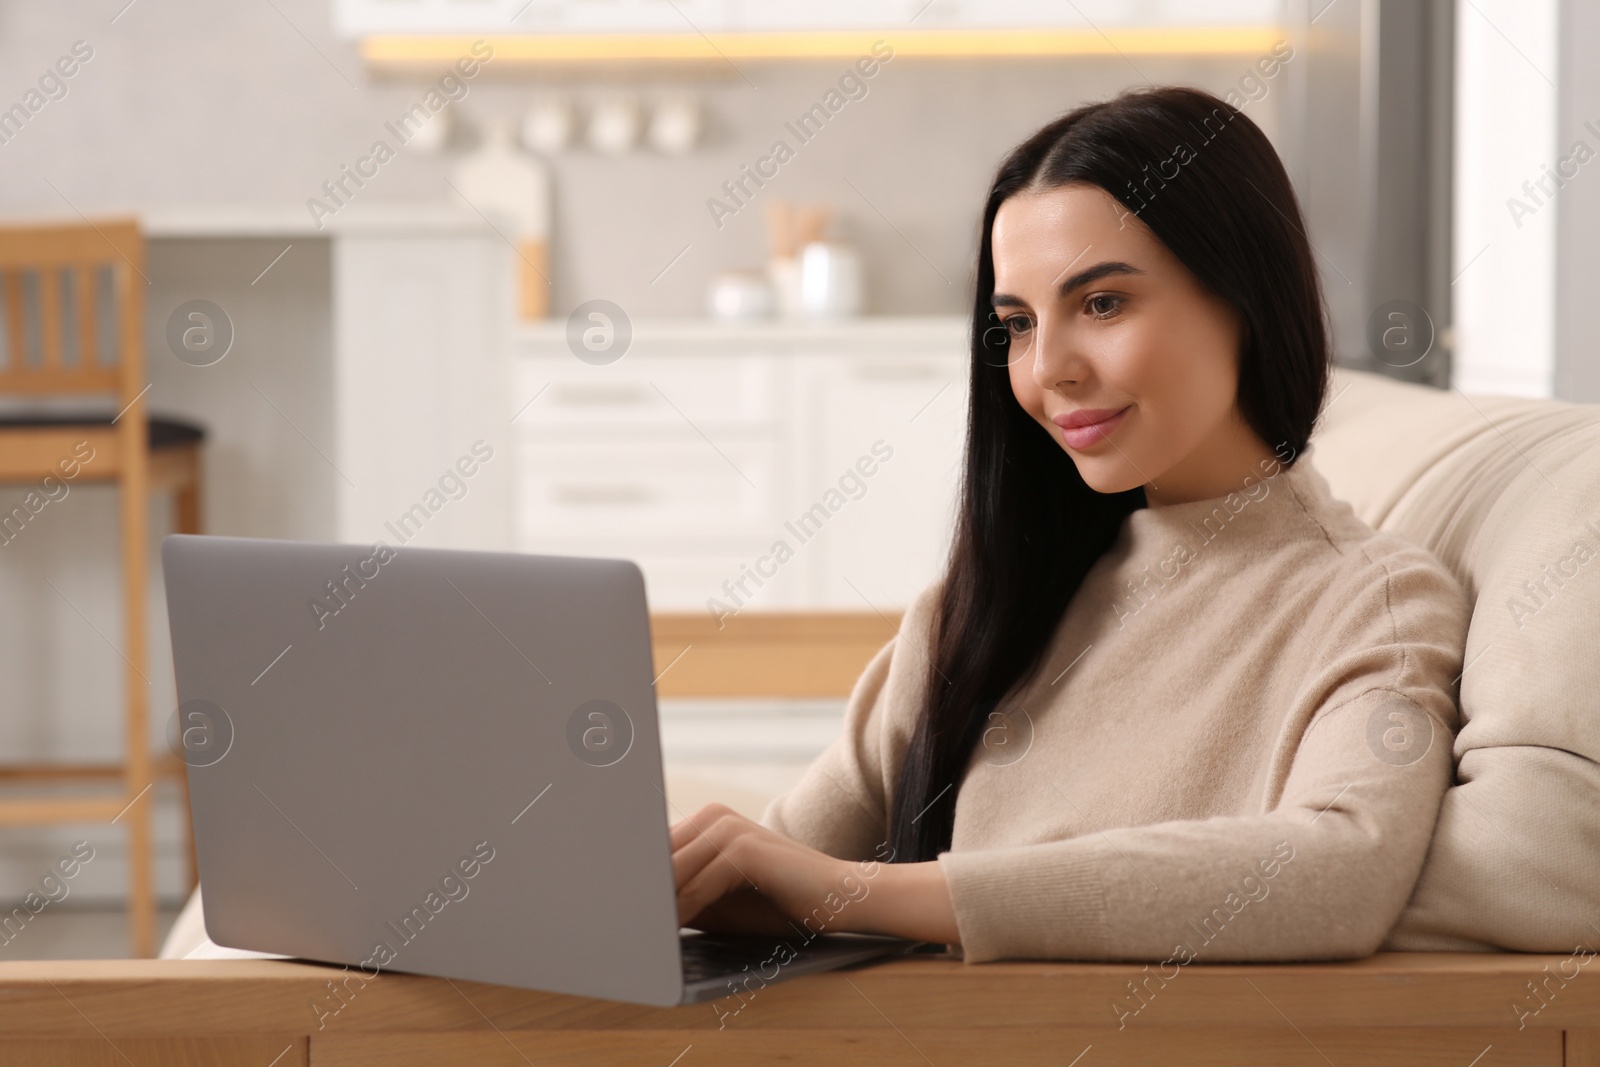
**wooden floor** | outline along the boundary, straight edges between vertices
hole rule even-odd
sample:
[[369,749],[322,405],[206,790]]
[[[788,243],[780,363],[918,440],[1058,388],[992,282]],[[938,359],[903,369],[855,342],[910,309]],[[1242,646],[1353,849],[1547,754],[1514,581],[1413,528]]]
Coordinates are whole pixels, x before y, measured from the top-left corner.
[[507,1067],[581,1065],[905,1065],[909,1067],[1008,1064],[1096,1067],[1133,1064],[1502,1067],[1537,1064],[1600,1067],[1600,981],[1591,962],[1562,956],[1393,954],[1351,963],[1295,965],[1188,965],[1166,977],[1129,965],[1022,963],[968,965],[940,958],[902,960],[776,983],[737,999],[661,1010],[466,982],[393,974],[332,988],[333,969],[279,960],[0,962],[0,1065],[140,1065],[404,1067],[455,1063]]

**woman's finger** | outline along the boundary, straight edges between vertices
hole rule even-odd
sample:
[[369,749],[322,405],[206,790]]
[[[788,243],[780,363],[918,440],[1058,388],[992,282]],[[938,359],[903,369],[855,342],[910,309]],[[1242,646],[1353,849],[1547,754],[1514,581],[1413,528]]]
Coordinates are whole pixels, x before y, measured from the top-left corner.
[[672,857],[676,889],[681,891],[685,884],[707,866],[721,857],[725,844],[712,835],[703,834],[693,838],[681,847],[675,850]]
[[[683,924],[731,891],[750,885],[747,878],[725,853],[719,851],[683,883],[677,893],[679,923]],[[753,860],[747,855],[743,866],[748,867]]]
[[786,935],[794,932],[795,928],[782,911],[767,897],[751,888],[738,888],[726,894],[681,924],[706,932]]
[[693,838],[705,832],[723,818],[729,817],[742,818],[724,805],[712,803],[703,807],[693,814],[671,825],[669,829],[669,837],[672,849],[676,851]]

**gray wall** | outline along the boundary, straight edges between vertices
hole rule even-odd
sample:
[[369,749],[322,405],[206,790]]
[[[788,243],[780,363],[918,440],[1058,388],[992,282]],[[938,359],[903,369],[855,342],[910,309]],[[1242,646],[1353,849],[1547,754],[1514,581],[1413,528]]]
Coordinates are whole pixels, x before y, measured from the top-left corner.
[[[351,45],[331,38],[327,0],[226,3],[168,0],[60,5],[6,0],[0,14],[0,109],[19,99],[79,39],[95,54],[0,152],[0,199],[5,215],[65,216],[200,204],[301,206],[419,96],[426,81],[365,74]],[[153,242],[149,267],[151,409],[203,413],[209,422],[207,523],[214,533],[320,539],[332,529],[328,474],[315,449],[329,444],[329,266],[326,242],[302,241],[256,286],[249,282],[286,241]],[[992,169],[1005,149],[1059,111],[1143,80],[1126,60],[1101,58],[971,63],[900,58],[890,62],[760,194],[837,204],[843,233],[859,240],[867,265],[870,309],[877,313],[961,313],[966,305],[977,210]],[[760,265],[767,253],[760,199],[717,230],[704,202],[783,133],[783,123],[815,103],[846,67],[840,60],[695,70],[711,124],[705,145],[684,159],[641,154],[615,159],[577,149],[553,161],[557,207],[554,237],[555,311],[606,296],[638,316],[700,314],[707,280],[719,268]],[[119,619],[115,590],[114,499],[107,489],[81,488],[40,516],[0,560],[0,758],[111,759],[118,753]],[[0,904],[19,895],[74,836],[87,836],[101,852],[73,889],[77,901],[121,891],[121,833],[105,827],[0,831]],[[158,332],[173,306],[197,296],[227,307],[240,340],[224,362],[200,371],[170,357]],[[406,153],[383,169],[359,195],[373,201],[445,201],[448,160]],[[519,114],[541,83],[490,65],[455,109],[466,123]],[[1193,83],[1221,93],[1235,86],[1254,57],[1178,61],[1140,56],[1137,68],[1155,81]],[[152,586],[152,729],[159,735],[173,708],[160,587]],[[161,883],[169,900],[179,892],[178,811],[167,794],[160,798]],[[1284,82],[1246,111],[1276,137]],[[570,86],[582,102],[608,84],[593,79]],[[156,508],[152,541],[168,529],[165,509]],[[26,489],[0,488],[0,505],[8,508]],[[657,282],[651,281],[686,244],[691,250]]]
[[[1596,355],[1596,338],[1600,333],[1600,307],[1595,302],[1596,279],[1600,277],[1600,251],[1593,237],[1600,232],[1600,183],[1587,164],[1559,193],[1556,250],[1557,286],[1555,328],[1556,338],[1554,395],[1563,400],[1592,403],[1600,401],[1600,359]],[[1593,153],[1600,153],[1600,136],[1588,124],[1600,130],[1600,69],[1593,60],[1595,42],[1600,41],[1600,7],[1584,0],[1562,0],[1556,135],[1553,160],[1568,158],[1576,142],[1583,141]]]

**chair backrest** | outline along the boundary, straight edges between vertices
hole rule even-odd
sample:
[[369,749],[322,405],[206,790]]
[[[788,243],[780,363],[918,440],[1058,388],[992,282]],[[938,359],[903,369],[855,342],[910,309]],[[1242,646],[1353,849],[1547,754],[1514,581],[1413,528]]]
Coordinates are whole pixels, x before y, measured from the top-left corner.
[[120,406],[130,404],[144,388],[143,329],[145,242],[136,220],[111,220],[70,224],[0,226],[0,351],[0,396],[111,394]]
[[1463,948],[1483,944],[1534,951],[1569,951],[1574,938],[1595,936],[1586,921],[1600,909],[1600,670],[1595,628],[1600,616],[1600,406],[1543,399],[1471,395],[1398,382],[1378,375],[1342,370],[1335,372],[1334,395],[1307,454],[1333,490],[1373,528],[1398,532],[1432,551],[1462,582],[1474,603],[1459,686],[1463,724],[1455,743],[1457,781],[1442,806],[1430,857],[1403,926],[1408,932],[1403,948]]

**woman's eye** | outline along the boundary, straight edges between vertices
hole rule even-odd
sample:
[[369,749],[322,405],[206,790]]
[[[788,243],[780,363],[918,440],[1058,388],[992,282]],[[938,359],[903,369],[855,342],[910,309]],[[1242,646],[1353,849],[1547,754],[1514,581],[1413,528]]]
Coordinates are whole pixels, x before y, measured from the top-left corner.
[[1003,325],[1009,336],[1014,337],[1022,336],[1027,332],[1031,324],[1025,315],[1014,315],[1003,320]]
[[1121,303],[1121,298],[1110,294],[1096,294],[1087,298],[1085,305],[1095,318],[1108,318],[1117,311]]

